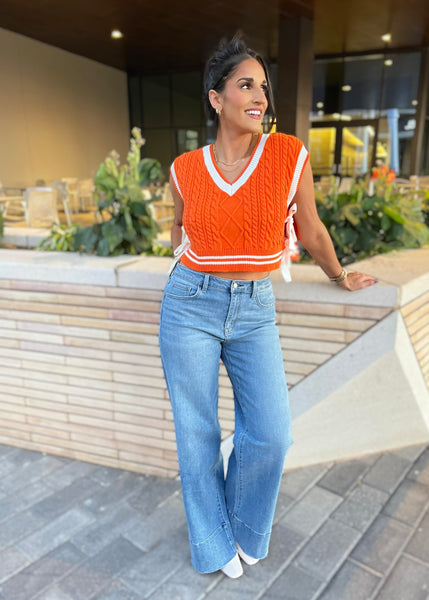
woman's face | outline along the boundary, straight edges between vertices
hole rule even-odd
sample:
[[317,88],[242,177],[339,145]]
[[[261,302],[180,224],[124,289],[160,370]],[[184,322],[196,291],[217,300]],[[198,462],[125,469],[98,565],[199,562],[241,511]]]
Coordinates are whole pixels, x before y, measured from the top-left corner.
[[222,109],[220,120],[222,126],[235,129],[242,133],[246,132],[257,133],[261,131],[262,120],[268,105],[266,94],[267,88],[267,83],[264,70],[256,59],[250,58],[241,62],[232,73],[225,85],[224,90],[217,95],[217,100],[219,104],[214,107]]

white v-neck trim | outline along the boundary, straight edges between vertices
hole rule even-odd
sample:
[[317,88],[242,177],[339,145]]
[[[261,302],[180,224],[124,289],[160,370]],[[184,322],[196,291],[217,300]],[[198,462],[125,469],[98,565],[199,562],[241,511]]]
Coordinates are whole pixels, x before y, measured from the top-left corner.
[[213,162],[210,145],[203,146],[203,151],[204,161],[209,174],[214,182],[219,188],[230,196],[234,195],[247,181],[257,167],[267,140],[270,134],[262,134],[257,147],[249,163],[239,178],[235,182],[231,183],[228,182],[220,175]]

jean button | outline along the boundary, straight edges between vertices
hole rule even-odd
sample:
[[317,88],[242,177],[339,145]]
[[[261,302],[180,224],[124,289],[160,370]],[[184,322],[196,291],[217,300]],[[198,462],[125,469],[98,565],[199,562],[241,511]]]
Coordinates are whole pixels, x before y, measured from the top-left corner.
[[233,288],[237,288],[238,286],[238,285],[235,281],[233,284]]

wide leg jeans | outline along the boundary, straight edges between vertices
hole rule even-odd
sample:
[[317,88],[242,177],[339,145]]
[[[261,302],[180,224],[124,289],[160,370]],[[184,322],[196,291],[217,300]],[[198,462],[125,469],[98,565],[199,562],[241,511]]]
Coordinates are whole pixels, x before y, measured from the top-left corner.
[[[263,558],[267,555],[273,517],[286,453],[291,443],[291,423],[283,361],[275,317],[274,298],[270,278],[255,281],[230,280],[196,272],[178,263],[165,288],[161,309],[160,344],[163,366],[174,417],[181,482],[190,540],[192,564],[201,573],[217,571],[236,554],[236,542],[252,557]],[[234,445],[225,479],[221,450],[221,430],[218,418],[218,387],[220,358],[226,367],[234,391],[235,421]]]

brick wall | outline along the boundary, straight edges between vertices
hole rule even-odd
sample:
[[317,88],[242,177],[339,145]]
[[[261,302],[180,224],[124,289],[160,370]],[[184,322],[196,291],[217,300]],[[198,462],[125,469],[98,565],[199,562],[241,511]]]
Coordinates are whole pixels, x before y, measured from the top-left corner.
[[427,385],[429,389],[429,291],[408,304],[402,308],[402,313],[412,343],[424,377]]
[[[102,464],[169,477],[176,476],[178,471],[172,415],[163,376],[157,340],[161,290],[113,285],[85,285],[21,279],[0,278],[0,442]],[[291,301],[280,299],[277,304],[279,327],[289,385],[292,387],[390,312],[391,308],[323,302]],[[219,412],[224,439],[233,432],[233,409],[232,392],[225,370],[221,366]]]

